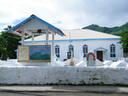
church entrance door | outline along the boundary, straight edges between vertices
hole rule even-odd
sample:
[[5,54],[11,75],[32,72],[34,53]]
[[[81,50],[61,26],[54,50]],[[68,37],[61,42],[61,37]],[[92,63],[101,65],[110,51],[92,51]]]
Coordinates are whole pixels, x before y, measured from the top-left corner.
[[103,61],[103,51],[97,51],[96,54],[97,59],[101,61]]

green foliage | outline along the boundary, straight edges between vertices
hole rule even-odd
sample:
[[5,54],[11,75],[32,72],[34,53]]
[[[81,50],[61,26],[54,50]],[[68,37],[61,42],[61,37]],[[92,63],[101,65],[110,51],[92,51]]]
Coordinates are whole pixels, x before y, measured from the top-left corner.
[[110,27],[102,27],[95,24],[90,25],[82,28],[83,29],[89,29],[102,32],[116,35],[120,35],[120,33],[124,30],[128,30],[128,23],[125,24],[121,26],[114,27],[108,28]]
[[113,30],[111,28],[103,27],[98,26],[100,25],[93,24],[91,25],[90,25],[86,27],[82,28],[83,29],[89,29],[102,32],[107,33],[109,33]]
[[10,28],[12,27],[10,26],[7,27],[9,28],[5,28],[4,31],[1,32],[0,37],[0,48],[1,58],[2,60],[6,60],[7,58],[11,58],[12,59],[16,58],[16,54],[15,50],[17,49],[17,45],[20,44],[18,42],[20,41],[20,37],[6,31]]
[[128,52],[128,30],[124,30],[119,34],[121,35],[121,39],[120,44],[121,42],[124,49],[124,52]]

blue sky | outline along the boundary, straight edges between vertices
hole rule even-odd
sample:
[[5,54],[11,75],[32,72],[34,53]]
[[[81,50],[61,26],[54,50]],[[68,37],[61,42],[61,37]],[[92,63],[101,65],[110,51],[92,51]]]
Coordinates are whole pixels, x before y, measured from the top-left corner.
[[52,24],[61,29],[78,29],[91,24],[97,24],[103,26],[108,26],[110,27],[115,26],[119,26],[127,22],[128,22],[128,0],[0,0],[0,31],[8,25],[14,25],[20,22],[31,15],[31,14],[35,14],[36,15],[42,19]]

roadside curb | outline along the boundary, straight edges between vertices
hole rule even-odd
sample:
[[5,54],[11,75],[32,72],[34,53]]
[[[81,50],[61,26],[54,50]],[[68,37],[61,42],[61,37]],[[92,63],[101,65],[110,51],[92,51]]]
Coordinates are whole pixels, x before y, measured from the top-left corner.
[[121,94],[128,94],[128,92],[124,91],[102,91],[92,90],[94,91],[90,90],[74,90],[76,91],[70,90],[6,90],[2,89],[4,90],[0,90],[0,92],[57,92],[55,93],[59,92],[72,93],[99,93],[112,94],[116,93]]
[[80,86],[64,85],[57,85],[39,86],[33,85],[35,86],[27,85],[23,86],[19,85],[15,85],[13,86],[0,86],[0,92],[54,92],[58,93],[56,92],[60,93],[58,92],[73,93],[99,93],[112,94],[116,93],[121,94],[128,94],[128,87],[126,86]]

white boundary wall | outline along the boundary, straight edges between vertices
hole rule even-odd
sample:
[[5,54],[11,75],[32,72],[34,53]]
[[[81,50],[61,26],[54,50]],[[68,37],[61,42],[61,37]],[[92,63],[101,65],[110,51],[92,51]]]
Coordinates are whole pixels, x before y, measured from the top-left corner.
[[128,69],[126,68],[104,68],[98,67],[100,68],[86,67],[42,67],[27,66],[23,67],[0,67],[0,84],[75,84],[73,85],[82,84],[118,84],[128,85]]

